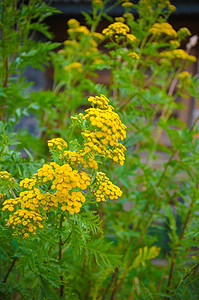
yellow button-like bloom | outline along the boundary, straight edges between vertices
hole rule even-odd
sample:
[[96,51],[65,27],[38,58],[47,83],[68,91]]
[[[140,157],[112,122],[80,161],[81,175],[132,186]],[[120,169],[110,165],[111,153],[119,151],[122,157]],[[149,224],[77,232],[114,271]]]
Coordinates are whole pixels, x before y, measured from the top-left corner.
[[159,37],[160,36],[164,34],[165,35],[171,38],[177,38],[177,34],[175,30],[173,28],[169,23],[164,22],[162,23],[157,23],[153,24],[151,28],[149,30],[150,33],[154,35]]
[[96,181],[94,188],[95,192],[94,194],[96,197],[96,201],[99,202],[104,201],[104,202],[108,199],[112,199],[110,200],[117,199],[122,195],[122,190],[121,192],[120,188],[113,184],[105,174],[106,173],[101,172],[97,172]]
[[125,24],[121,22],[114,22],[114,23],[108,26],[108,28],[105,28],[102,32],[105,36],[109,36],[112,37],[116,35],[126,35],[130,32],[130,28]]

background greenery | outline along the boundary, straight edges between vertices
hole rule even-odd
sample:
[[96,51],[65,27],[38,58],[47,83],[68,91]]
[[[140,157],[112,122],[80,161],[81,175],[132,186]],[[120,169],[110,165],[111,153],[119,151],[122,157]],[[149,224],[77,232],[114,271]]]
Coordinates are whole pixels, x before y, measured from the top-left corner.
[[[12,236],[13,230],[6,227],[7,213],[0,211],[0,273],[2,279],[0,285],[0,299],[60,299],[60,288],[64,286],[64,299],[197,299],[198,292],[198,203],[199,164],[197,120],[189,127],[175,116],[174,111],[184,109],[177,97],[193,97],[198,100],[198,79],[182,72],[195,60],[186,53],[173,57],[173,50],[179,49],[182,41],[188,42],[189,31],[182,29],[177,32],[170,30],[152,34],[151,29],[155,23],[166,23],[174,8],[169,1],[141,0],[134,7],[139,15],[136,21],[131,11],[132,6],[129,1],[118,1],[117,5],[124,4],[125,12],[122,18],[113,20],[108,14],[107,1],[93,1],[93,10],[91,14],[84,14],[88,27],[68,22],[68,40],[64,42],[60,51],[53,52],[60,45],[50,42],[39,42],[34,40],[34,34],[39,31],[50,40],[52,38],[43,20],[58,11],[41,1],[30,0],[28,5],[22,2],[19,6],[15,0],[3,0],[0,5],[1,22],[0,61],[1,66],[0,79],[0,169],[10,172],[15,179],[15,183],[4,182],[0,177],[1,204],[16,193],[20,179],[29,178],[50,158],[47,149],[46,140],[60,136],[68,142],[79,139],[79,131],[71,126],[70,116],[87,108],[87,99],[89,95],[98,95],[103,94],[109,98],[127,128],[127,139],[123,142],[127,149],[125,164],[121,167],[106,160],[104,168],[107,174],[123,190],[123,196],[118,200],[94,206],[90,205],[85,206],[81,213],[72,216],[68,214],[61,233],[54,214],[49,217],[52,225],[38,232],[36,236],[25,240]],[[44,69],[50,60],[54,68],[54,81],[52,90],[32,91],[24,76],[24,71],[27,66]],[[106,17],[112,23],[119,21],[129,26],[131,34],[137,38],[132,42],[124,34],[109,36],[96,32],[101,19]],[[23,128],[16,132],[16,125],[23,116],[34,116],[38,123],[38,135],[33,135]],[[97,71],[107,69],[110,73],[109,85],[96,83]],[[60,234],[66,239],[61,260],[59,258],[58,240]],[[164,145],[162,138],[163,134],[167,136],[169,143]]]

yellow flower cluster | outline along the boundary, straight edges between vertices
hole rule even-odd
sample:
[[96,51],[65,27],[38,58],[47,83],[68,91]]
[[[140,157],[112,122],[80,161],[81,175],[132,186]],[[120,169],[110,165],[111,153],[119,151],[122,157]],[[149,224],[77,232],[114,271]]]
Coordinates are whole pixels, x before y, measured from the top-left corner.
[[103,35],[102,34],[98,32],[94,32],[93,34],[92,32],[93,37],[97,40],[101,40],[100,41],[103,39]]
[[124,23],[125,22],[125,18],[123,17],[116,17],[115,20],[116,22],[120,22]]
[[72,70],[76,70],[76,71],[81,73],[82,72],[83,72],[82,64],[79,62],[75,62],[71,63],[68,65],[64,67],[65,71],[70,72]]
[[[19,185],[22,189],[18,197],[5,200],[3,204],[3,211],[8,211],[11,213],[6,225],[15,229],[14,234],[19,235],[23,234],[23,238],[27,238],[31,234],[35,235],[37,228],[43,228],[43,221],[47,219],[48,215],[47,213],[55,209],[63,212],[67,211],[71,214],[78,213],[86,199],[85,197],[88,192],[93,190],[98,202],[108,199],[116,199],[122,195],[121,190],[116,186],[106,177],[104,173],[97,172],[96,179],[93,185],[94,176],[92,179],[93,170],[97,171],[98,165],[94,155],[99,154],[110,157],[113,161],[122,165],[125,159],[124,152],[127,149],[119,142],[119,138],[122,141],[126,136],[126,126],[122,123],[118,114],[114,112],[114,108],[109,104],[109,100],[103,95],[95,97],[90,97],[89,101],[94,107],[86,110],[86,115],[80,113],[78,117],[74,117],[81,123],[83,130],[82,134],[85,138],[85,142],[81,150],[75,151],[71,151],[67,149],[68,145],[63,139],[59,138],[52,139],[48,141],[48,145],[51,151],[57,152],[58,156],[57,159],[60,163],[51,162],[42,166],[32,178],[26,178],[21,181]],[[10,175],[7,171],[0,172],[0,179],[3,178],[9,179]],[[89,169],[88,175],[83,169]]]
[[36,181],[34,179],[30,179],[26,178],[20,182],[20,187],[29,188],[27,189],[32,189],[33,187],[34,186],[35,186]]
[[[23,232],[24,234],[24,238],[28,237],[27,233],[35,232],[37,225],[41,228],[44,226],[40,223],[36,222],[33,227],[33,221],[42,221],[41,212],[45,213],[55,208],[60,207],[62,211],[68,211],[72,214],[79,212],[82,205],[85,201],[85,197],[83,193],[90,184],[91,180],[89,175],[84,172],[79,172],[71,168],[69,164],[59,165],[54,162],[43,165],[33,177],[33,179],[26,178],[20,182],[20,186],[26,189],[20,193],[18,198],[4,201],[3,206],[3,211],[7,210],[11,212],[17,207],[20,206],[13,215],[10,215],[7,221],[7,226],[20,224],[20,228],[24,226]],[[48,185],[46,193],[45,191],[44,184]],[[23,220],[28,218],[31,220]]]
[[121,6],[126,7],[132,7],[134,4],[128,1],[121,4],[123,5]]
[[6,171],[0,171],[0,180],[4,180],[11,179],[13,180],[15,178],[10,178],[11,174]]
[[103,34],[108,37],[115,37],[116,39],[120,37],[124,37],[131,42],[133,42],[137,39],[136,38],[133,34],[128,33],[130,32],[130,27],[125,24],[121,22],[117,21],[119,22],[114,22],[114,23],[110,25],[102,31],[102,35]]
[[30,233],[31,233],[34,235],[36,235],[35,229],[36,231],[37,227],[42,228],[43,228],[42,221],[43,220],[41,215],[38,213],[34,211],[24,210],[18,209],[14,214],[9,216],[9,220],[7,220],[7,226],[12,226],[13,229],[17,229],[14,234],[17,235],[21,235],[22,233],[25,239],[28,238]]
[[195,56],[190,55],[185,51],[181,49],[173,49],[175,50],[165,51],[161,52],[160,55],[161,57],[166,58],[172,60],[185,60],[191,63],[196,62],[196,60],[197,60]]
[[51,207],[58,207],[59,203],[61,206],[61,211],[68,211],[72,214],[79,212],[80,208],[85,201],[85,197],[82,193],[90,184],[90,177],[87,173],[83,172],[79,172],[71,168],[69,164],[65,164],[61,166],[53,162],[52,163],[43,165],[43,167],[38,170],[36,177],[38,177],[41,184],[49,183],[49,189],[53,190],[53,194],[49,193],[43,194],[45,203],[41,203],[46,206],[45,207],[46,210],[50,210]]
[[89,29],[85,26],[80,26],[80,23],[75,19],[70,19],[68,22],[69,30],[68,28],[68,33],[71,34],[79,35],[80,34],[89,35],[90,33]]
[[[15,184],[15,179],[13,178],[9,172],[5,171],[0,171],[0,199],[4,197],[5,196],[5,192],[10,190],[13,186],[14,182]],[[1,193],[2,192],[4,193]]]
[[170,40],[169,42],[173,49],[174,47],[174,49],[180,47],[180,43],[176,40]]
[[181,82],[186,83],[191,83],[190,77],[190,73],[189,73],[186,71],[181,71],[183,72],[179,73],[177,77]]
[[184,27],[183,27],[179,29],[177,33],[178,37],[178,38],[180,41],[187,37],[191,35],[191,34],[188,28]]
[[92,97],[94,96],[92,96],[88,98],[88,101],[92,103],[95,107],[96,104],[100,109],[105,109],[114,110],[114,109],[109,103],[109,99],[103,95],[102,94],[99,96]]
[[131,52],[127,54],[129,55],[128,56],[132,58],[133,59],[138,60],[139,59],[139,55],[135,52]]
[[133,42],[137,39],[136,38],[133,34],[128,34],[126,35],[127,39],[131,42]]
[[70,19],[68,22],[68,26],[71,28],[77,28],[81,25],[80,24],[76,19]]
[[14,210],[14,206],[18,204],[19,202],[19,198],[14,198],[16,199],[11,198],[12,199],[5,200],[3,203],[4,208],[3,206],[2,210],[3,211],[7,210],[12,211]]
[[80,167],[80,169],[82,164],[84,168],[92,168],[95,170],[99,169],[98,168],[98,165],[96,161],[95,162],[95,158],[94,154],[90,153],[86,153],[85,151],[64,151],[64,155],[61,156],[60,159],[63,159],[72,166],[75,166],[76,168]]
[[48,145],[49,148],[53,150],[56,150],[61,151],[66,148],[68,147],[67,142],[65,141],[61,138],[55,138],[47,141]]
[[100,0],[93,0],[93,5],[97,5],[95,6],[99,7],[103,6],[103,2]]
[[108,28],[106,28],[102,31],[102,35],[103,33],[104,35],[112,37],[116,35],[125,35],[125,36],[130,32],[130,28],[125,24],[121,22],[114,22],[114,23],[109,25]]
[[118,114],[113,111],[113,107],[108,105],[108,100],[103,94],[99,97],[93,97],[89,98],[89,101],[101,108],[91,108],[86,110],[86,115],[81,118],[85,121],[87,127],[91,129],[82,131],[82,135],[85,139],[85,153],[98,153],[103,156],[107,156],[106,155],[114,161],[120,163],[120,165],[123,165],[125,159],[124,152],[126,148],[118,142],[119,138],[122,142],[126,136],[126,126],[122,123]]
[[169,37],[172,38],[177,38],[177,34],[175,30],[173,28],[169,23],[164,22],[162,23],[157,23],[153,24],[151,28],[149,30],[150,33],[154,35],[159,37],[160,36],[164,34]]
[[95,192],[94,194],[96,197],[96,201],[99,202],[104,201],[104,202],[108,199],[112,199],[110,200],[117,199],[122,195],[122,192],[119,187],[118,187],[111,182],[108,177],[106,177],[105,173],[99,172],[97,172],[96,178],[96,182],[94,188]]

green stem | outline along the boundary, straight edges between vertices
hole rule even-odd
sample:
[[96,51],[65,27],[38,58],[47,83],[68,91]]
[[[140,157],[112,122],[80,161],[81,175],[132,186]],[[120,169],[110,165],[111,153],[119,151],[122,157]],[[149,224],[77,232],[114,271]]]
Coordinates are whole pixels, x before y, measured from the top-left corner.
[[[171,263],[171,265],[169,273],[168,281],[167,286],[167,290],[166,292],[168,295],[169,291],[169,287],[171,286],[172,280],[174,269],[175,264],[178,252],[176,248],[176,250],[174,252]],[[191,216],[193,204],[193,200],[192,202],[189,209],[185,222],[184,226],[180,235],[179,242],[177,246],[178,248],[180,245],[180,241],[184,238],[184,234],[186,229]],[[165,297],[165,299],[170,299],[169,297]]]
[[[59,228],[59,261],[61,260],[62,256],[62,246],[63,244],[61,236],[61,232],[60,232],[62,228],[63,222],[64,217],[63,214],[61,214]],[[63,281],[63,275],[60,275],[60,279],[62,283],[60,287],[60,296],[62,299],[63,295],[64,288]]]
[[7,280],[9,275],[11,272],[16,262],[17,258],[18,257],[14,257],[13,261],[6,274],[2,282],[5,283],[6,283]]

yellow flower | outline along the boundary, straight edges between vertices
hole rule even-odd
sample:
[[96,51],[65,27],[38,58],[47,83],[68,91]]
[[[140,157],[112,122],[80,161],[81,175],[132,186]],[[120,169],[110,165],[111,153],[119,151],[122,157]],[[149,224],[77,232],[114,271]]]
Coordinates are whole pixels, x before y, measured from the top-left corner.
[[125,22],[125,18],[121,17],[116,17],[115,20],[116,22],[120,22],[124,23]]
[[108,26],[108,28],[105,28],[102,32],[105,36],[109,36],[111,37],[117,35],[125,35],[130,32],[130,28],[125,24],[121,22],[114,22],[114,23]]
[[117,198],[122,196],[122,192],[119,187],[118,187],[111,182],[108,177],[106,177],[105,173],[99,172],[97,172],[95,185],[94,186],[94,190],[95,190],[94,194],[96,197],[96,201],[98,202],[105,201],[110,198],[111,200],[115,199],[119,199]]
[[81,63],[79,62],[75,62],[71,63],[68,65],[64,67],[65,71],[67,71],[68,72],[72,70],[76,70],[78,72],[83,72],[83,68]]
[[127,34],[127,36],[126,34],[127,38],[130,42],[134,42],[136,39],[136,37],[135,36],[131,34]]
[[98,7],[102,7],[103,6],[103,2],[100,0],[91,0],[93,1],[93,5]]
[[173,49],[175,50],[165,51],[161,52],[160,55],[161,57],[170,59],[171,60],[185,60],[189,62],[190,63],[196,62],[197,60],[195,56],[190,55],[185,51],[181,49]]
[[159,37],[164,34],[165,35],[171,38],[177,38],[177,34],[175,30],[173,28],[169,23],[164,22],[162,23],[157,23],[153,24],[151,28],[150,27],[149,32],[155,36],[158,36]]
[[90,124],[90,130],[86,130],[82,132],[82,135],[85,139],[85,152],[94,154],[99,153],[100,155],[107,156],[112,159],[114,156],[118,156],[118,162],[122,165],[125,159],[124,152],[127,149],[118,142],[119,138],[122,142],[126,136],[126,127],[121,121],[118,114],[113,111],[113,107],[109,105],[109,100],[103,95],[95,97],[89,97],[88,101],[100,108],[91,108],[86,110],[86,115],[84,116],[84,120],[85,124]]
[[183,27],[179,29],[177,33],[178,39],[181,41],[187,37],[191,35],[191,34],[188,28],[184,27]]
[[172,47],[176,48],[180,47],[180,43],[176,40],[170,40],[169,43],[170,43]]
[[139,59],[139,55],[138,54],[134,52],[130,52],[129,54],[128,52],[128,56],[129,56],[133,59],[138,60]]
[[190,73],[187,72],[187,71],[183,71],[177,75],[177,78],[183,83],[188,83],[186,84],[191,83],[190,77]]
[[126,2],[122,3],[122,6],[125,7],[130,7],[134,6],[134,4],[130,2]]
[[80,24],[76,19],[70,19],[68,22],[68,26],[72,28],[77,28],[81,25]]
[[54,150],[61,151],[67,148],[68,147],[67,142],[66,142],[61,138],[55,138],[47,141],[48,145],[48,147],[52,150]]

